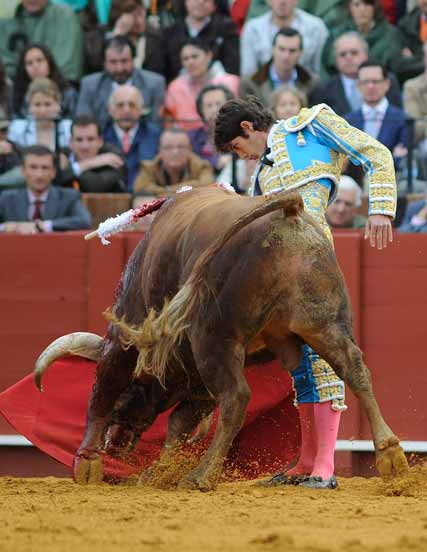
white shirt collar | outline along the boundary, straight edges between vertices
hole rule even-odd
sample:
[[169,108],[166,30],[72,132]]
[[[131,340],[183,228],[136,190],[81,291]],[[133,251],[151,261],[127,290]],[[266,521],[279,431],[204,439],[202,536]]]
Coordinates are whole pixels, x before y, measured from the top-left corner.
[[283,84],[287,84],[289,86],[295,86],[295,82],[296,82],[298,78],[298,74],[296,68],[294,67],[291,73],[290,79],[287,81],[282,81],[279,76],[274,65],[274,62],[272,62],[269,68],[269,75],[273,85],[274,90]]
[[27,192],[28,198],[30,205],[34,204],[37,200],[39,200],[45,203],[47,200],[49,192],[49,188],[44,192],[40,195],[36,196],[29,188],[27,188]]
[[347,90],[354,87],[355,86],[357,86],[358,80],[357,82],[357,78],[352,78],[347,76],[343,74],[340,74],[340,77],[343,84],[345,90]]
[[381,119],[383,119],[387,110],[389,103],[388,99],[385,96],[379,103],[374,106],[371,106],[367,105],[364,101],[362,104],[362,111],[363,115],[365,118],[371,114],[374,109],[380,116],[381,114]]
[[114,91],[121,86],[128,85],[133,85],[132,76],[125,82],[123,83],[118,83],[118,82],[113,80],[112,85],[112,91]]
[[[128,132],[129,134],[130,143],[131,145],[133,141],[138,129],[138,124],[135,125],[135,126],[131,128]],[[121,142],[125,133],[115,122],[114,124],[114,129]]]

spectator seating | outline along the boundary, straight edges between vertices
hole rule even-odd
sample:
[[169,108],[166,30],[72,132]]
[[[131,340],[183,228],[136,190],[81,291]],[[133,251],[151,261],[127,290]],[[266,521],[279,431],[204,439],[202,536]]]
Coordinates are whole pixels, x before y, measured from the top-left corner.
[[129,210],[131,205],[131,194],[125,193],[113,193],[109,194],[89,193],[82,193],[82,199],[83,203],[92,215],[92,220],[93,228],[97,228],[100,222],[102,222],[108,218]]
[[[127,193],[95,194],[97,193],[82,193],[82,199],[83,203],[91,213],[92,217],[93,228],[97,228],[100,223],[109,218],[126,211],[131,208],[131,203],[132,195]],[[398,197],[398,205],[396,219],[396,223],[398,224],[405,211],[406,206],[411,203],[419,200],[423,198],[425,194],[414,193],[405,195],[407,196]],[[368,195],[364,194],[362,198],[362,205],[358,210],[358,214],[368,216]]]

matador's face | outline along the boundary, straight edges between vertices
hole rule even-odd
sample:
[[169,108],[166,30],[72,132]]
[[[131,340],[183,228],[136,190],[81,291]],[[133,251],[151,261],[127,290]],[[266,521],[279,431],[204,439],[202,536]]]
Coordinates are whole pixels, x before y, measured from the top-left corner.
[[242,121],[240,124],[243,130],[244,136],[238,136],[230,142],[230,150],[236,153],[241,159],[252,160],[260,158],[264,152],[266,147],[266,133],[261,131],[255,130],[253,127],[253,123],[249,121]]

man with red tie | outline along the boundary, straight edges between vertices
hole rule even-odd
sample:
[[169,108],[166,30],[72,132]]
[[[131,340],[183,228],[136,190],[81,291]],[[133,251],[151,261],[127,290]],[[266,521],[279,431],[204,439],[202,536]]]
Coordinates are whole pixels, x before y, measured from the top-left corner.
[[55,175],[54,154],[44,145],[34,145],[26,149],[23,155],[22,173],[26,182],[26,187],[3,192],[0,196],[0,231],[23,234],[84,229],[91,227],[91,216],[81,201],[79,191],[57,187],[52,185]]
[[128,174],[127,187],[128,191],[132,192],[135,179],[138,173],[140,162],[153,159],[157,154],[160,135],[160,127],[142,118],[144,106],[142,94],[136,87],[129,85],[123,85],[116,88],[109,97],[108,108],[111,120],[106,126],[103,132],[103,137],[105,142],[117,147],[122,151],[125,157]]

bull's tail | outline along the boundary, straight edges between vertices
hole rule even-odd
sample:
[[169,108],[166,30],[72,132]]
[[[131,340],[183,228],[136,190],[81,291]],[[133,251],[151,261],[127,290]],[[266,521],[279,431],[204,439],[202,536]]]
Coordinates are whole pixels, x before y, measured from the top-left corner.
[[135,372],[138,376],[142,372],[149,373],[158,378],[160,382],[164,383],[166,369],[168,361],[173,357],[183,364],[177,353],[178,347],[189,325],[193,314],[200,305],[204,304],[210,292],[207,275],[211,262],[228,241],[243,228],[255,220],[274,211],[283,209],[285,217],[295,216],[303,210],[303,204],[300,194],[293,192],[285,192],[272,199],[266,199],[263,203],[237,219],[199,258],[195,264],[191,273],[184,285],[171,301],[166,301],[159,315],[155,316],[154,311],[151,312],[141,328],[130,327],[122,321],[111,319],[114,323],[119,323],[123,338],[127,346],[135,345],[140,352]]

